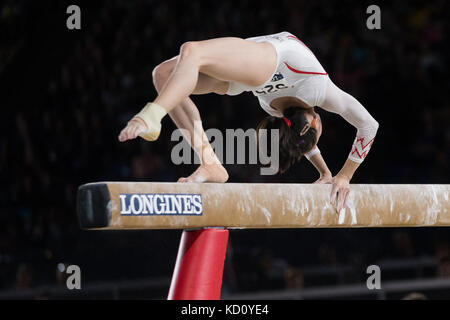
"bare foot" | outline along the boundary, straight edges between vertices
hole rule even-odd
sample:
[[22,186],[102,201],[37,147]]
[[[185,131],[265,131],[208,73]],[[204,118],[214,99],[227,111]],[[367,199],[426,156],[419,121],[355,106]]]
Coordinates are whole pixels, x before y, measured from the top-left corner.
[[208,182],[212,182],[223,183],[227,181],[229,177],[227,172],[225,168],[220,164],[203,164],[193,173],[188,177],[185,178],[183,177],[178,180],[178,182],[183,183],[192,182],[199,183]]

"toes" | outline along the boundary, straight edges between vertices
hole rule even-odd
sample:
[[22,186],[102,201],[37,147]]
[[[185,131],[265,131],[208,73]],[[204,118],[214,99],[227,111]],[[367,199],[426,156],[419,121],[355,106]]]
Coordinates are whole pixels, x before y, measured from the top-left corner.
[[123,129],[121,132],[121,134],[120,132],[118,139],[119,137],[119,141],[123,142],[123,141],[127,140],[126,137],[126,133]]
[[136,138],[138,134],[137,133],[138,129],[139,128],[135,127],[131,129],[130,132],[130,138],[132,139]]
[[131,136],[130,131],[133,129],[128,126],[127,126],[120,132],[119,139],[121,141],[125,141],[131,139]]

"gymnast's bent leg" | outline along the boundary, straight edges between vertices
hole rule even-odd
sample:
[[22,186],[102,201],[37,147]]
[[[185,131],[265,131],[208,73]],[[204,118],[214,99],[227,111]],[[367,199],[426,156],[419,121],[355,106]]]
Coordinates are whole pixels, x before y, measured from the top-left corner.
[[[226,182],[228,179],[228,174],[225,168],[224,168],[215,154],[210,144],[202,126],[200,114],[194,102],[189,98],[185,98],[181,103],[170,111],[169,115],[178,128],[188,130],[189,136],[185,137],[199,157],[201,164],[197,170],[190,176],[186,178],[180,178],[177,182]],[[218,80],[200,73],[196,87],[193,94],[205,94],[210,93],[225,94],[228,89],[228,82]],[[159,93],[166,83],[175,66],[177,57],[164,62],[156,67],[153,72],[153,82],[156,89]],[[195,127],[194,122],[198,122]]]

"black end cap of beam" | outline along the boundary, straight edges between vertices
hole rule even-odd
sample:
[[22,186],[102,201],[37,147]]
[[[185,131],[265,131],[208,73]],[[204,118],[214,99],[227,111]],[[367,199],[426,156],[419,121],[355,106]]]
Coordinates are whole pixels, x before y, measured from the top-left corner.
[[77,213],[81,229],[100,228],[108,227],[111,219],[111,200],[108,188],[106,183],[94,183],[92,184],[86,184],[79,187],[77,194]]

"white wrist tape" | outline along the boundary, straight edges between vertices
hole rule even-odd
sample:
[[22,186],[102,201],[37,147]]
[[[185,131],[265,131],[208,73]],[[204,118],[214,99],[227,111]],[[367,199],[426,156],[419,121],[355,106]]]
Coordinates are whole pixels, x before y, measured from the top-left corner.
[[139,118],[144,121],[146,125],[148,130],[144,133],[138,134],[144,139],[150,141],[155,141],[159,137],[161,130],[161,119],[168,113],[165,109],[159,105],[154,103],[148,103],[139,113],[135,115],[135,118]]
[[309,160],[315,155],[320,153],[320,151],[318,147],[317,148],[317,144],[312,150],[304,154],[305,157]]

